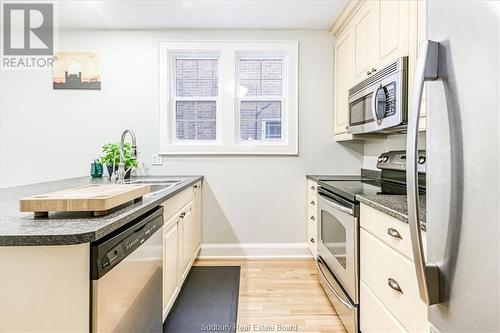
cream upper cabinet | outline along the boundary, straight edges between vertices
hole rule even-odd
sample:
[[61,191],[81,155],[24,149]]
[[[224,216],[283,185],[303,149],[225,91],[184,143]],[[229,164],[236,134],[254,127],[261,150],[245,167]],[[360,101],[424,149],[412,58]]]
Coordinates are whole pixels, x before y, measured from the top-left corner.
[[348,120],[348,91],[351,87],[354,81],[354,71],[355,55],[354,34],[352,29],[346,30],[338,36],[335,46],[335,117],[335,134],[338,135],[347,133]]
[[379,8],[378,30],[379,34],[378,43],[378,68],[382,67],[393,61],[399,57],[408,55],[409,39],[409,26],[410,22],[409,17],[409,10],[410,6],[409,1],[399,0],[381,0],[372,2],[378,2]]
[[352,26],[354,37],[355,51],[355,62],[354,66],[355,70],[355,81],[358,82],[371,75],[378,65],[378,30],[373,28],[378,25],[378,1],[368,1],[356,12],[352,19]]
[[[392,61],[403,56],[408,56],[408,67],[409,90],[411,99],[411,85],[418,52],[418,46],[425,38],[425,1],[395,0],[351,0],[346,5],[342,12],[332,27],[332,32],[335,38],[335,98],[334,102],[335,130],[335,139],[339,141],[357,139],[361,138],[349,134],[347,129],[349,116],[348,101],[348,91],[354,84],[363,80],[372,75]],[[425,92],[424,95],[421,123],[420,129],[425,131]]]

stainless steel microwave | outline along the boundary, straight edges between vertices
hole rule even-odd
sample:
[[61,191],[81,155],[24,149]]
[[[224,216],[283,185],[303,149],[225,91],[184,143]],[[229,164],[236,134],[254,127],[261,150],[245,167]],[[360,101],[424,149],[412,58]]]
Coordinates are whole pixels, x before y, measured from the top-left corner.
[[385,133],[405,130],[406,126],[408,111],[407,105],[408,91],[408,61],[407,57],[402,57],[383,68],[375,72],[370,76],[350,89],[348,102],[349,104],[349,116],[348,133],[357,134],[376,132],[381,132]]

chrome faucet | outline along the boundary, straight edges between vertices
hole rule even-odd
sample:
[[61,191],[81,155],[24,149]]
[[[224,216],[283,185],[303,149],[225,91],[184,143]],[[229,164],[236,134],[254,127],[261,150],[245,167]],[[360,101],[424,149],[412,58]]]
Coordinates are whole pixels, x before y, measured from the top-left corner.
[[124,142],[127,134],[130,134],[132,141],[131,149],[130,154],[132,159],[135,160],[137,157],[137,153],[136,138],[135,134],[132,130],[126,129],[122,134],[121,138],[120,147],[120,162],[118,166],[118,170],[116,174],[111,176],[111,181],[120,184],[124,184],[125,175],[132,167],[132,166],[125,170],[124,155]]

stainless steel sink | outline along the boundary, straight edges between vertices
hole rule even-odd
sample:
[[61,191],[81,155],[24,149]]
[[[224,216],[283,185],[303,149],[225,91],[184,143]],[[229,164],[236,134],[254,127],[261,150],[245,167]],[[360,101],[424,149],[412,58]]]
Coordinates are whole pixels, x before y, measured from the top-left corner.
[[175,179],[154,179],[144,178],[142,179],[138,179],[130,180],[129,183],[132,184],[158,184],[173,185],[181,182],[183,180]]
[[150,195],[155,195],[156,193],[166,189],[182,182],[182,180],[176,179],[152,179],[146,178],[144,179],[136,179],[128,181],[127,183],[132,184],[146,184],[150,185],[150,190],[152,191],[148,194]]

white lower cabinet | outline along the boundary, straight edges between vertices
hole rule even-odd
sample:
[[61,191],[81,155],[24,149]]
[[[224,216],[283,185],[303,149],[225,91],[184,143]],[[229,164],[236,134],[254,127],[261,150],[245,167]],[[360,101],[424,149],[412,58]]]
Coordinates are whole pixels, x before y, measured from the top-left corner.
[[384,305],[366,285],[362,280],[360,283],[360,304],[363,304],[360,308],[360,330],[363,332],[405,332],[405,330]]
[[306,211],[307,215],[307,223],[306,221],[307,229],[307,245],[312,255],[315,257],[317,253],[317,191],[318,185],[316,181],[308,178],[307,183],[307,189],[306,193],[307,203],[307,207]]
[[381,242],[363,229],[360,230],[360,251],[362,279],[365,283],[409,332],[429,332],[429,327],[427,321],[427,306],[420,300],[414,266],[412,262],[405,258],[385,244]]
[[[361,204],[360,211],[361,220],[360,237],[360,326],[363,333],[372,332],[429,332],[430,327],[427,317],[427,306],[420,300],[413,258],[410,250],[409,225],[396,220],[392,217]],[[425,243],[425,232],[422,236]],[[396,240],[394,236],[398,236]]]
[[177,295],[179,287],[178,282],[178,274],[177,270],[178,264],[178,226],[176,222],[164,233],[163,252],[164,259],[163,278],[163,318],[167,317],[165,311],[171,307]]
[[194,242],[195,232],[196,234],[192,210],[192,203],[187,207],[186,207],[182,213],[179,223],[180,228],[182,228],[182,236],[179,240],[180,253],[181,261],[181,277],[182,281],[186,277],[193,260],[194,260],[194,254],[197,246]]
[[[163,258],[163,321],[166,318],[180,290],[199,251],[201,242],[201,181],[199,183],[166,201],[163,205],[168,214],[164,215],[165,221],[164,227]],[[173,211],[172,207],[177,208],[177,211]]]

